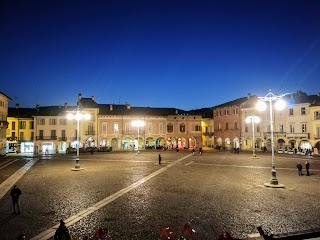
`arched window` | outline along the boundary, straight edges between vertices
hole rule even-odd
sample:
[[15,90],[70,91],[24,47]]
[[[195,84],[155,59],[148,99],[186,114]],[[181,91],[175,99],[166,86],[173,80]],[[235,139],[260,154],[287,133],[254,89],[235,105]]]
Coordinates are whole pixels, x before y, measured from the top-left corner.
[[173,124],[172,123],[168,123],[167,126],[167,131],[168,133],[172,133],[173,131]]
[[180,125],[180,132],[185,132],[185,125],[186,124],[182,123]]

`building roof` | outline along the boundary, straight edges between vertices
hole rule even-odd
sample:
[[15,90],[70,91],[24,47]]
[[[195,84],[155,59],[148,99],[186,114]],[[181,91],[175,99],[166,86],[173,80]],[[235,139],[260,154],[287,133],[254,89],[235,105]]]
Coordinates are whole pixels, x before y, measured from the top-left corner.
[[4,96],[10,100],[13,100],[11,98],[2,92],[0,90],[0,94]]
[[185,111],[174,108],[160,108],[140,107],[132,107],[128,104],[98,104],[99,110],[99,115],[129,115],[135,116],[139,115],[144,116],[164,116],[181,114],[185,114],[187,112]]
[[197,109],[188,111],[188,114],[191,115],[200,115],[204,118],[213,118],[213,108],[200,108],[202,109]]
[[248,100],[248,97],[244,97],[240,98],[224,103],[213,107],[213,109],[222,108],[226,107],[239,106],[244,103],[244,102]]
[[36,111],[36,109],[34,108],[17,108],[9,107],[8,110],[8,117],[21,118],[33,118],[33,116]]
[[51,106],[39,107],[39,106],[34,109],[34,116],[66,116],[67,112],[68,111],[72,111],[76,109],[76,106]]

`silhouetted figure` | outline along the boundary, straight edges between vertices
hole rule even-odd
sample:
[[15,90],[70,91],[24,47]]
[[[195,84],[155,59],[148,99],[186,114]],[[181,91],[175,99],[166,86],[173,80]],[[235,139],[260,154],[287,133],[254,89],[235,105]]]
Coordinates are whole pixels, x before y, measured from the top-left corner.
[[19,198],[22,193],[20,189],[15,185],[14,186],[12,190],[11,189],[10,196],[12,197],[12,201],[13,205],[14,213],[18,212],[19,214],[21,213],[20,210],[20,202]]
[[302,166],[300,162],[297,164],[298,174],[300,176],[302,176]]
[[161,164],[161,160],[162,160],[161,154],[159,154],[158,158],[159,162],[159,166]]
[[60,220],[60,224],[56,231],[54,236],[54,240],[71,240],[71,235],[70,237],[69,231],[65,225],[64,221],[62,220]]
[[308,176],[310,176],[309,171],[310,165],[308,161],[306,161],[305,164],[307,175]]

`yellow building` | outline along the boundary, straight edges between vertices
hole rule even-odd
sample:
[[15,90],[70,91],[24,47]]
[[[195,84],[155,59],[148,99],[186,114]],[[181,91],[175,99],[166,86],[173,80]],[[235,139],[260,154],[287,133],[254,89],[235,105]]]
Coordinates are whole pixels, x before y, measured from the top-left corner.
[[34,138],[34,122],[33,115],[36,109],[30,108],[21,108],[17,103],[15,108],[8,108],[8,127],[6,132],[7,146],[7,153],[21,152],[22,153],[34,153],[34,146],[33,142]]

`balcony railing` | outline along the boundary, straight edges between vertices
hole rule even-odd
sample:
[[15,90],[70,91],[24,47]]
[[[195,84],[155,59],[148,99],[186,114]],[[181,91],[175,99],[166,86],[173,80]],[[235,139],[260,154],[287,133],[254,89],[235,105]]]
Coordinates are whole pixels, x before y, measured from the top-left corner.
[[7,128],[9,124],[7,121],[0,121],[0,127],[4,127]]
[[309,133],[288,133],[285,135],[289,138],[308,138],[309,140]]
[[[122,133],[124,135],[137,135],[138,133],[137,129],[135,130],[123,130]],[[145,134],[145,130],[144,129],[140,129],[139,131],[139,135],[141,135]]]
[[86,130],[85,135],[95,135],[96,134],[95,131],[87,131]]
[[201,133],[205,136],[207,136],[212,137],[214,134],[214,132],[210,132],[209,131]]
[[67,139],[67,137],[59,137],[59,141],[66,141]]
[[36,140],[57,140],[57,136],[36,136]]

